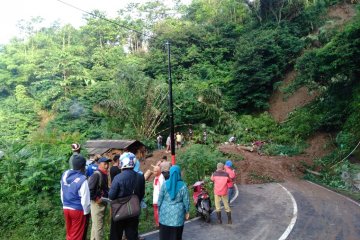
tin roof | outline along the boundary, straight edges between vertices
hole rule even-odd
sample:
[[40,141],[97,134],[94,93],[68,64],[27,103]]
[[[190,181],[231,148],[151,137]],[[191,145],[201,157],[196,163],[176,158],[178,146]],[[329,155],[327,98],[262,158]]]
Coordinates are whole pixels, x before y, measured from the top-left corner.
[[141,146],[145,146],[144,144],[137,140],[88,140],[85,145],[85,147],[90,155],[97,154],[102,154],[110,150],[111,149],[117,149],[122,150],[127,149],[132,152]]

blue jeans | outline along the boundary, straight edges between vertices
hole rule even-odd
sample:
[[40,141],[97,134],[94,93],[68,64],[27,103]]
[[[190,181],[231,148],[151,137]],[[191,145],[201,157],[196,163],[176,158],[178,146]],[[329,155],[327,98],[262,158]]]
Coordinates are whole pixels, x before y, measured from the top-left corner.
[[230,204],[230,200],[234,197],[235,192],[234,187],[230,187],[232,188],[228,188],[228,201]]
[[158,150],[161,150],[162,148],[162,144],[161,143],[157,143]]

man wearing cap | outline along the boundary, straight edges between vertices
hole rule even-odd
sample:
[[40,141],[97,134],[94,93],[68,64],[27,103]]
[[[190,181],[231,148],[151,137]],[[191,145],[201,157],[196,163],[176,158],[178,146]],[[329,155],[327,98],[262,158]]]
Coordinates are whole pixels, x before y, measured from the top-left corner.
[[230,182],[228,182],[228,201],[230,205],[230,202],[233,197],[235,192],[234,187],[234,183],[236,175],[235,171],[232,167],[233,165],[231,160],[227,160],[224,167],[225,171],[229,174]]
[[90,211],[90,194],[89,190],[88,183],[84,174],[85,166],[86,162],[85,158],[80,155],[75,155],[72,160],[73,169],[68,170],[63,173],[60,183],[61,183],[61,199],[63,206],[64,215],[66,227],[66,239],[79,240],[86,239],[86,231],[87,221]]
[[[138,196],[140,203],[144,197],[145,193],[145,180],[143,175],[136,172],[134,170],[136,158],[133,153],[123,153],[120,157],[120,163],[121,173],[115,176],[111,186],[109,194],[109,198],[112,200],[129,196],[134,193]],[[110,240],[117,240],[122,239],[123,232],[124,230],[127,240],[139,240],[138,234],[139,216],[131,218],[115,222],[111,219]]]
[[91,204],[91,215],[92,223],[91,236],[90,240],[103,240],[104,238],[103,234],[104,230],[104,219],[106,207],[107,206],[106,202],[102,202],[101,198],[108,198],[109,187],[108,186],[108,175],[109,163],[111,160],[105,157],[101,157],[98,161],[98,169],[93,173],[89,179],[89,184]]
[[71,148],[73,153],[69,160],[69,168],[72,169],[73,169],[73,165],[72,163],[74,156],[79,155],[80,155],[80,152],[81,148],[80,144],[76,143],[72,143],[74,144],[71,144]]
[[219,224],[222,224],[221,213],[221,201],[222,201],[226,212],[228,217],[228,224],[232,224],[231,214],[231,210],[228,203],[228,184],[230,181],[229,175],[224,169],[224,164],[222,163],[218,163],[217,166],[217,170],[212,174],[211,179],[214,183],[214,195],[216,212]]

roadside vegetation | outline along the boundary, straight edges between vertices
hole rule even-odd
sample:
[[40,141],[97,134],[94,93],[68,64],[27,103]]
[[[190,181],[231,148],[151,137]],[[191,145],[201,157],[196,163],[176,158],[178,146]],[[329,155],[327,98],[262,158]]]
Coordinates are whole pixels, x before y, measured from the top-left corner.
[[[208,178],[217,162],[227,158],[216,150],[217,145],[226,141],[234,134],[240,143],[246,145],[256,140],[266,141],[263,152],[268,155],[299,155],[308,147],[306,140],[318,132],[326,132],[333,136],[333,151],[323,158],[315,160],[311,170],[318,171],[320,176],[309,174],[307,178],[335,188],[350,192],[357,189],[343,177],[345,173],[354,176],[360,172],[347,157],[360,140],[360,23],[359,6],[355,0],[351,7],[356,10],[356,15],[344,25],[329,27],[328,8],[351,3],[338,0],[276,0],[268,4],[261,0],[210,0],[193,0],[189,6],[179,5],[172,11],[160,2],[155,0],[144,4],[134,5],[122,10],[120,16],[110,20],[145,33],[149,38],[117,26],[94,16],[107,16],[96,10],[93,16],[87,16],[87,24],[79,29],[69,26],[60,26],[56,23],[46,28],[38,28],[41,18],[31,19],[20,23],[23,34],[0,48],[0,150],[4,155],[0,154],[0,217],[1,239],[49,239],[64,239],[65,231],[60,199],[60,176],[67,166],[71,142],[83,143],[89,139],[137,139],[146,143],[150,150],[155,147],[155,137],[160,131],[166,139],[168,124],[167,98],[168,90],[167,55],[164,42],[170,39],[176,130],[186,132],[190,125],[194,131],[194,144],[178,154],[179,164],[185,172],[184,178],[189,186],[199,179],[205,179],[211,188]],[[293,111],[284,122],[276,122],[268,112],[270,96],[290,70],[297,71],[297,77],[285,90],[289,95],[304,85],[317,94],[316,100]],[[149,196],[149,215],[143,214],[141,220],[141,232],[153,229]],[[208,145],[200,144],[203,129],[208,132]],[[252,173],[254,178],[271,178]]]

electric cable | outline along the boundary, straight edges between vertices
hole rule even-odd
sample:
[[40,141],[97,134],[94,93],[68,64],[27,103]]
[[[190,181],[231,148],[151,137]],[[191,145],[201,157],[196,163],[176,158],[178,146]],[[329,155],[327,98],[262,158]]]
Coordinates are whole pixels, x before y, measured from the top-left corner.
[[[103,20],[113,24],[119,27],[132,31],[141,35],[149,38],[150,39],[157,39],[157,37],[156,36],[147,34],[140,31],[114,21],[109,19],[105,17],[99,16],[93,13],[89,12],[71,4],[61,0],[55,0],[61,3],[84,13]],[[200,39],[197,39],[190,36],[188,36],[188,38],[194,40],[192,41],[198,42],[204,44],[208,44]]]
[[344,161],[357,149],[360,144],[360,140],[358,143],[352,151],[344,158],[340,161],[336,163],[330,167],[332,169],[333,168],[340,163]]
[[156,38],[153,36],[151,36],[142,32],[138,30],[133,29],[127,26],[114,21],[109,19],[105,17],[100,16],[82,9],[78,7],[61,0],[55,0],[61,3],[77,10],[92,16],[108,22],[118,26],[119,27],[129,30],[149,38]]

